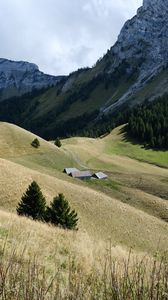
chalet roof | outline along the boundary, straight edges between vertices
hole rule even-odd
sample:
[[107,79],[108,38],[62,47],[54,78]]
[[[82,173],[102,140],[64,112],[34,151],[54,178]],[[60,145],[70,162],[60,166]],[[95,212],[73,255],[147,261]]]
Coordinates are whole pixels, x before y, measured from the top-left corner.
[[66,174],[70,175],[70,174],[75,172],[79,172],[80,171],[76,168],[65,168],[64,171]]
[[105,179],[109,177],[105,174],[106,173],[101,172],[98,172],[93,175],[98,179]]
[[70,175],[74,178],[79,178],[92,177],[92,175],[90,171],[79,171],[75,172],[72,172]]

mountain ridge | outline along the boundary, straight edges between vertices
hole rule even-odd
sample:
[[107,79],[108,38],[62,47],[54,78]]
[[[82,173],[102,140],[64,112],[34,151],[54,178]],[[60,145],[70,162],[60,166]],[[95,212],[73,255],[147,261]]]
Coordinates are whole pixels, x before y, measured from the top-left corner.
[[134,93],[138,91],[142,88],[155,76],[165,68],[167,68],[168,59],[167,42],[168,37],[166,33],[168,28],[168,11],[166,7],[166,1],[145,0],[142,7],[137,10],[137,15],[132,18],[133,19],[127,21],[121,30],[116,43],[110,50],[111,51],[111,55],[115,56],[115,60],[110,69],[109,72],[113,72],[114,68],[118,67],[121,62],[125,59],[130,65],[130,70],[128,67],[127,71],[128,73],[132,71],[135,66],[137,69],[137,78],[135,82],[122,97],[118,99],[117,104],[113,104],[105,109],[104,108],[103,112],[107,112],[110,110],[119,106],[130,98]]
[[40,71],[37,65],[33,63],[31,63],[24,61],[17,61],[9,60],[4,58],[0,58],[0,82],[1,100],[3,100],[10,97],[8,95],[9,90],[11,91],[10,96],[18,96],[28,92],[30,92],[34,89],[40,89],[48,87],[56,84],[62,77],[63,76],[55,76],[46,74]]
[[[168,92],[168,23],[168,11],[166,7],[167,1],[144,0],[143,5],[137,10],[137,14],[130,20],[125,23],[114,46],[91,68],[84,68],[72,73],[68,76],[63,78],[53,88],[51,87],[44,91],[39,92],[39,95],[29,95],[20,100],[15,99],[11,102],[0,105],[0,118],[4,121],[14,122],[46,138],[54,138],[57,136],[65,136],[64,128],[68,128],[68,134],[72,134],[76,133],[78,129],[84,129],[94,125],[95,121],[101,123],[105,115],[121,112],[128,110],[137,105],[143,103],[146,99],[151,101]],[[18,115],[13,117],[9,116],[10,109],[13,115],[17,105]],[[115,120],[111,115],[111,122],[115,124]]]

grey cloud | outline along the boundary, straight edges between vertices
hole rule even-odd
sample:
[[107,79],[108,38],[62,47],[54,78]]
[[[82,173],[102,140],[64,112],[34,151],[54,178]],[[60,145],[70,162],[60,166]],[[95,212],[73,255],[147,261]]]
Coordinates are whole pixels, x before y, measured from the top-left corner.
[[103,55],[114,43],[124,22],[135,14],[137,8],[142,5],[142,0],[119,0],[117,1],[111,0],[44,0],[0,0],[0,19],[1,21],[0,34],[1,45],[0,50],[0,57],[3,57],[18,60],[25,60],[37,63],[42,71],[53,74],[66,74],[80,67],[93,65],[99,57]]

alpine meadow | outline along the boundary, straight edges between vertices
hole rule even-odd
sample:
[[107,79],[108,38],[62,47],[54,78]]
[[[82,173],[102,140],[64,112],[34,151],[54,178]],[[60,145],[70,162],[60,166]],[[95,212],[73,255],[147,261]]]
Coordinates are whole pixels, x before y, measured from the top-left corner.
[[[0,299],[5,300],[153,300],[168,300],[168,46],[168,0],[144,0],[136,15],[125,23],[115,44],[91,67],[83,67],[67,75],[48,75],[40,71],[36,64],[15,60],[0,58]],[[88,18],[92,1],[85,6]],[[35,29],[45,31],[45,23]],[[31,1],[26,1],[28,10],[32,5]],[[76,0],[72,0],[72,6],[74,10]],[[43,15],[41,2],[39,14]],[[25,44],[28,34],[28,30],[25,34]],[[83,9],[81,1],[77,4]],[[63,11],[58,14],[62,18]],[[70,14],[75,18],[75,12]]]

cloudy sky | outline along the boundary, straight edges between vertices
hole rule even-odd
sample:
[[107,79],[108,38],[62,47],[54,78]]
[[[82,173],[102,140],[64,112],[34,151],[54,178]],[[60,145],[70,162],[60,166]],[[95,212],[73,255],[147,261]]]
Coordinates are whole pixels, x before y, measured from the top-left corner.
[[113,45],[116,40],[120,30],[125,21],[130,18],[135,14],[138,7],[142,5],[142,0],[0,0],[0,18],[1,22],[0,31],[0,39],[1,43],[0,50],[0,57],[17,60],[24,60],[36,63],[40,68],[44,72],[57,75],[66,74],[80,67],[88,66],[92,66],[96,61],[100,57]]

